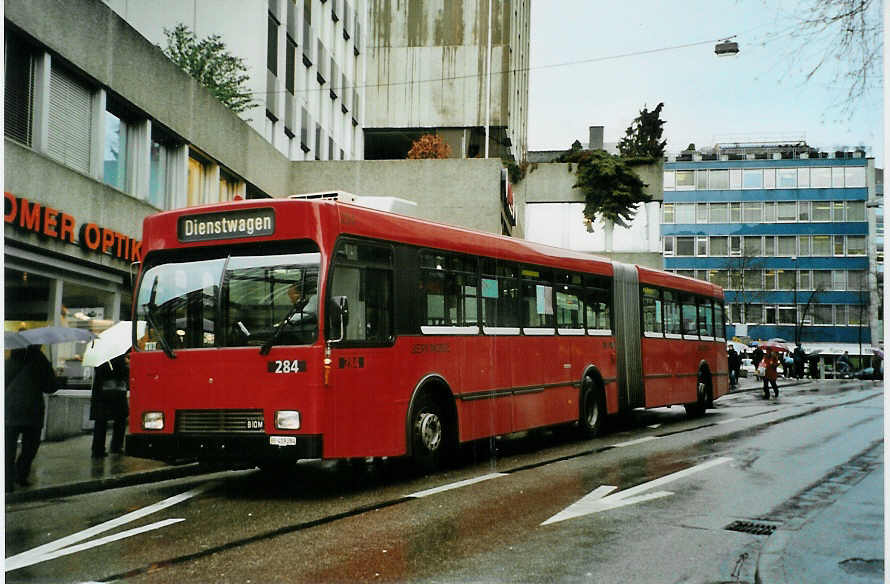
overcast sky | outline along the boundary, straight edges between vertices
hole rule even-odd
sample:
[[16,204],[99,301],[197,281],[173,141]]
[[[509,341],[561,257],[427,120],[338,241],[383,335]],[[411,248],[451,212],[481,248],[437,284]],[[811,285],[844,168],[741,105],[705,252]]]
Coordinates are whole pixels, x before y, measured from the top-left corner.
[[[879,168],[883,166],[883,95],[876,89],[857,103],[852,115],[833,105],[845,99],[847,89],[827,75],[806,83],[802,70],[808,59],[793,55],[790,43],[764,43],[770,33],[791,22],[777,6],[790,6],[797,1],[717,0],[627,0],[620,2],[597,0],[533,0],[531,20],[531,64],[529,102],[529,150],[567,149],[576,138],[586,143],[589,125],[605,125],[605,142],[617,141],[645,105],[651,109],[661,102],[665,104],[662,114],[669,153],[676,153],[692,142],[699,148],[719,142],[804,137],[810,145],[827,150],[865,145]],[[741,52],[734,58],[717,58],[712,40],[735,35]],[[550,66],[585,60],[593,62],[562,66]],[[685,48],[665,49],[699,42],[705,43]],[[655,50],[647,54],[622,57],[616,56]]]

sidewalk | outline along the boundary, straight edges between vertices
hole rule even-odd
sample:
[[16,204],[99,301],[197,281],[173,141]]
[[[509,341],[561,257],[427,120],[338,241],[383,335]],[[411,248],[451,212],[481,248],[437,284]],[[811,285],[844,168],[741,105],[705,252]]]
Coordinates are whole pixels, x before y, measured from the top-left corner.
[[756,581],[760,584],[784,584],[792,582],[831,582],[884,583],[883,465],[881,461],[884,449],[880,449],[873,464],[862,478],[825,505],[791,520],[770,535],[761,550],[758,559]]
[[91,458],[91,434],[84,434],[60,441],[46,441],[42,442],[32,467],[30,478],[31,485],[26,487],[16,485],[14,491],[6,493],[5,503],[15,503],[99,491],[111,488],[188,476],[204,472],[197,463],[172,466],[162,462],[116,454],[95,460]]

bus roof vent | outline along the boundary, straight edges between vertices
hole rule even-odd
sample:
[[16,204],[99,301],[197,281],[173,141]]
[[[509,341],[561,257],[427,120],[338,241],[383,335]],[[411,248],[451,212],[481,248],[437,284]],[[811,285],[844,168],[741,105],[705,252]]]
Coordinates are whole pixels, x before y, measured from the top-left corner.
[[342,191],[328,191],[324,192],[290,195],[288,199],[299,200],[331,200],[398,214],[417,217],[417,203],[412,201],[395,197],[383,196],[361,196]]

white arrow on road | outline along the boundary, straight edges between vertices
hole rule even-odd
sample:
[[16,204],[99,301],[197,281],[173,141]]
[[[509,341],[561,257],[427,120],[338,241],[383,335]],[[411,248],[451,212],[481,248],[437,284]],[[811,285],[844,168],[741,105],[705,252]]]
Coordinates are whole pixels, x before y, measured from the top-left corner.
[[604,485],[599,487],[581,499],[547,520],[540,525],[546,525],[590,514],[672,495],[669,491],[644,492],[662,485],[685,477],[697,472],[728,462],[733,459],[727,457],[721,457],[659,478],[636,486],[614,494],[610,494],[619,487]]

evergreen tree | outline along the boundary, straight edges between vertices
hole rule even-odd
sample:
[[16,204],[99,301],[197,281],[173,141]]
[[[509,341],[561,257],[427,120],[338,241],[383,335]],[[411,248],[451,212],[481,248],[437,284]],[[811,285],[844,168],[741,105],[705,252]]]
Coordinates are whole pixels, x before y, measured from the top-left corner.
[[241,113],[256,104],[245,84],[248,79],[248,69],[243,60],[230,54],[227,50],[219,35],[214,35],[198,40],[193,32],[186,26],[180,23],[173,29],[164,29],[168,47],[163,49],[164,54],[207,89],[224,105],[235,113]]
[[618,148],[621,156],[631,158],[659,158],[663,157],[666,145],[666,140],[662,140],[663,126],[665,122],[659,118],[664,104],[660,103],[651,112],[645,107],[641,110],[640,114],[626,130],[626,136],[619,141]]

